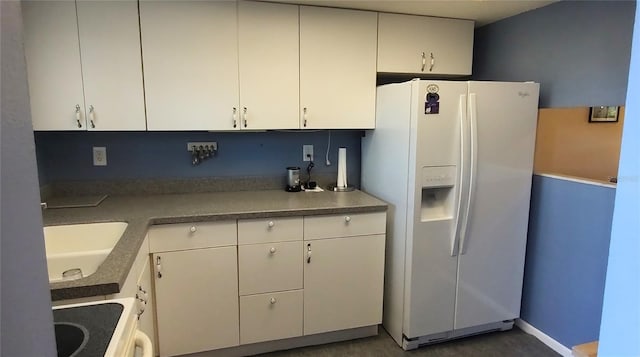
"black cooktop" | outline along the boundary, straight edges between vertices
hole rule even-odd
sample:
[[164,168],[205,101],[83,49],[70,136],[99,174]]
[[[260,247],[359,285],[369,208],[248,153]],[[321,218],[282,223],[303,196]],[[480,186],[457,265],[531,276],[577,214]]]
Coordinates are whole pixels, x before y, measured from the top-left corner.
[[[83,326],[88,332],[88,339],[83,347],[72,356],[77,357],[86,357],[104,356],[124,307],[118,303],[103,303],[92,305],[57,309],[53,309],[54,323],[67,323]],[[62,349],[58,348],[59,352]]]

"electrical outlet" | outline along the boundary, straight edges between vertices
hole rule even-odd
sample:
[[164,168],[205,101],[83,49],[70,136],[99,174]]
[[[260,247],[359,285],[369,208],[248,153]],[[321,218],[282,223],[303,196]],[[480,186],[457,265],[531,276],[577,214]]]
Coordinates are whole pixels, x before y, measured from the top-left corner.
[[303,161],[314,161],[313,146],[314,145],[303,145]]
[[107,166],[107,158],[106,147],[93,147],[93,165],[96,166]]

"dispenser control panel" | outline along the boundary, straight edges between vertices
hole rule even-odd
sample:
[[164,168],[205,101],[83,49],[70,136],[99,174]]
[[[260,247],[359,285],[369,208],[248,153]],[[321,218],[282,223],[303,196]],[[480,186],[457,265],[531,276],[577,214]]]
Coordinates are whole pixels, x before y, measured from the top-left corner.
[[455,185],[456,173],[456,165],[450,166],[443,166],[423,167],[422,174],[422,188],[435,187],[450,187]]

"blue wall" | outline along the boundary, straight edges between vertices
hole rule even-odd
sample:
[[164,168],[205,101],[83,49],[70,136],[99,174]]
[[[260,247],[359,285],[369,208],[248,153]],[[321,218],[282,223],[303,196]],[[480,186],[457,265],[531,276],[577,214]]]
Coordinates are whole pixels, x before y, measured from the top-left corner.
[[615,188],[584,184],[535,175],[533,181],[529,229],[522,304],[521,318],[569,348],[575,345],[593,341],[598,339],[610,237],[611,224],[615,193]]
[[[567,107],[601,105],[621,105],[625,102],[636,1],[562,1],[476,29],[475,34],[473,80],[535,81],[541,83],[540,107]],[[579,183],[555,182],[551,179],[535,178],[533,188],[528,249],[525,270],[525,285],[523,293],[522,318],[544,333],[568,347],[598,338],[604,279],[613,208],[613,189],[590,187]],[[627,114],[629,121],[634,122],[633,117]],[[592,259],[596,263],[592,264],[585,259]]]
[[623,105],[625,98],[635,6],[635,1],[562,1],[479,28],[475,32],[473,80],[534,81],[541,83],[540,107],[563,107],[605,105]]
[[[248,132],[244,133],[214,132],[35,132],[41,184],[63,180],[93,180],[139,178],[178,178],[256,176],[286,176],[286,166],[299,166],[306,169],[306,164],[302,160],[302,144],[314,144],[315,167],[311,173],[337,173],[337,157],[338,147],[347,147],[348,179],[350,184],[359,185],[360,177],[360,145],[361,131],[346,131],[332,130],[331,135],[330,166],[325,166],[325,156],[329,131],[298,132]],[[216,141],[218,145],[218,154],[216,158],[206,160],[198,166],[191,166],[191,157],[187,149],[187,141]],[[106,146],[108,167],[92,166],[92,146]]]
[[640,153],[640,104],[637,100],[640,96],[640,10],[637,9],[630,74],[626,105],[626,119],[624,125],[618,183],[614,213],[604,299],[603,315],[600,333],[599,357],[617,356],[640,356],[640,184],[640,162],[638,154]]

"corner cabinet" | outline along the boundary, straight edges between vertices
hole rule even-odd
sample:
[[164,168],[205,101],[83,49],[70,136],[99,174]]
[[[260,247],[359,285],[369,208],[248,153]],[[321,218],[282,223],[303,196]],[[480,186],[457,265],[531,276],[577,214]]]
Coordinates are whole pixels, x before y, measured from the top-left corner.
[[377,14],[373,12],[306,6],[300,6],[300,129],[363,129],[375,127],[376,57]]
[[235,1],[168,1],[140,0],[140,23],[144,69],[148,130],[158,131],[167,130],[232,130],[239,128],[239,89],[238,78],[237,9]]
[[25,51],[29,84],[33,130],[146,130],[137,1],[110,1],[26,1],[22,3],[23,8]]
[[195,224],[177,224],[153,226],[149,232],[150,251],[152,255],[159,350],[160,356],[173,356],[235,346],[239,345],[239,324],[237,250],[237,233],[236,220],[222,222],[206,222]]
[[474,22],[470,20],[464,20],[385,13],[379,13],[378,30],[378,55],[377,72],[446,75],[471,75],[472,69]]

